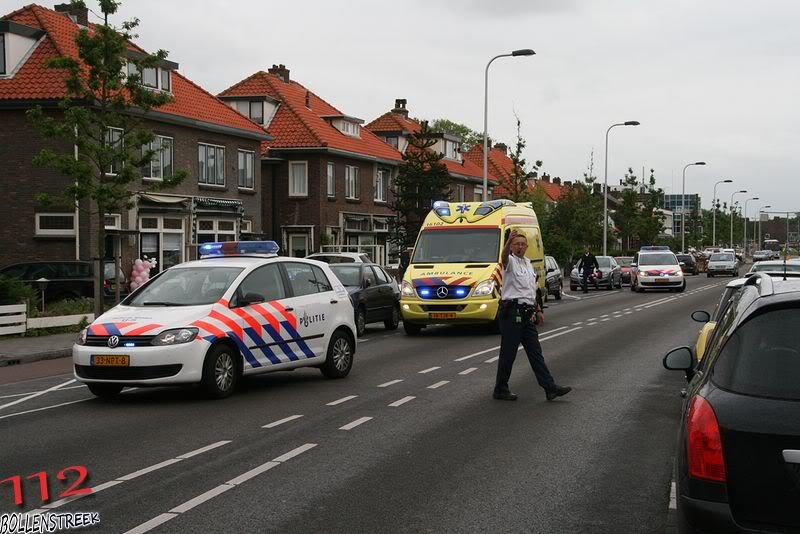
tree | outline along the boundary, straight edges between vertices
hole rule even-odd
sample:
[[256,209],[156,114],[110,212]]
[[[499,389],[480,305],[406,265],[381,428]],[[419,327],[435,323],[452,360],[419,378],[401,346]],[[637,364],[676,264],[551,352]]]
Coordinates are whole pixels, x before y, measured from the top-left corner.
[[641,209],[639,203],[639,184],[638,179],[635,175],[632,168],[629,168],[627,173],[625,174],[623,182],[624,188],[622,192],[622,201],[615,211],[613,217],[617,230],[617,235],[622,241],[622,249],[631,249],[631,239],[636,233],[636,226],[640,219]]
[[[49,68],[65,70],[67,95],[59,104],[60,115],[46,114],[40,106],[27,113],[45,138],[65,141],[77,148],[77,158],[72,150],[61,153],[45,148],[34,159],[35,164],[53,167],[69,178],[71,183],[60,200],[41,195],[38,200],[44,205],[56,203],[77,204],[94,220],[98,238],[94,244],[95,262],[95,316],[103,312],[103,274],[102,260],[105,256],[105,215],[133,207],[136,191],[148,189],[141,181],[141,168],[158,156],[160,150],[152,145],[155,135],[141,126],[149,111],[171,101],[172,97],[166,93],[147,89],[141,83],[140,73],[166,58],[167,52],[160,50],[154,54],[136,54],[130,58],[128,43],[137,36],[131,32],[138,26],[138,19],[123,22],[121,28],[112,27],[108,18],[117,12],[120,2],[113,0],[99,0],[104,22],[93,26],[92,31],[81,29],[75,37],[78,57],[58,57],[48,63]],[[172,176],[164,176],[161,183],[151,189],[171,187],[181,182],[186,175],[186,171],[174,171]],[[84,0],[71,0],[74,7],[85,8]]]
[[441,161],[443,155],[431,149],[437,141],[431,137],[431,130],[424,121],[419,132],[408,137],[408,146],[403,156],[403,162],[399,167],[398,175],[392,187],[392,199],[389,206],[398,216],[391,221],[389,240],[398,247],[401,253],[414,244],[423,222],[435,201],[449,199],[450,193],[449,184],[450,180],[447,168]]
[[447,133],[453,135],[462,139],[462,147],[465,151],[476,145],[482,145],[483,141],[483,134],[475,131],[466,125],[442,118],[443,119],[436,119],[430,123],[430,131],[437,133]]
[[636,232],[638,233],[640,244],[656,243],[659,235],[663,233],[663,229],[665,217],[660,210],[660,206],[663,205],[663,198],[664,194],[663,190],[655,187],[656,181],[653,168],[651,169],[647,191],[647,193],[643,194],[641,200],[642,205],[639,217],[636,226]]
[[539,171],[543,163],[541,160],[537,160],[533,165],[531,170],[527,170],[527,162],[522,153],[526,146],[526,142],[521,135],[521,121],[516,115],[517,129],[516,143],[513,151],[509,157],[513,164],[513,170],[511,176],[508,177],[502,176],[499,181],[499,186],[508,191],[507,195],[512,200],[516,202],[532,200],[531,184],[539,175]]

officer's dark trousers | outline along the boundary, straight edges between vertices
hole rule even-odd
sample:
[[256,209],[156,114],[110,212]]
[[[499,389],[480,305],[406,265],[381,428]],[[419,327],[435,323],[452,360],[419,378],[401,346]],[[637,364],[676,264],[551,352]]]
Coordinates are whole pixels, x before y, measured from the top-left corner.
[[[591,271],[589,272],[584,272],[582,275],[582,279],[581,286],[583,291],[587,291],[588,289],[588,279],[592,276],[592,272]],[[592,279],[595,289],[598,289],[598,285],[596,280],[593,277]]]
[[509,391],[508,383],[519,346],[522,343],[533,371],[540,386],[546,390],[550,390],[555,386],[555,382],[544,360],[536,326],[528,319],[523,318],[521,322],[516,322],[516,314],[512,307],[501,309],[500,318],[501,344],[495,388],[495,393],[504,393]]

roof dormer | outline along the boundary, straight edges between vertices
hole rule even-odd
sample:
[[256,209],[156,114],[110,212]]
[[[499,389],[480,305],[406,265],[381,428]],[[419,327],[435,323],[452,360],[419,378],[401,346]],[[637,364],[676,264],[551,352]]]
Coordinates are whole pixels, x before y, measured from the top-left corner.
[[44,31],[39,29],[30,27],[9,21],[0,21],[0,77],[10,77],[19,69],[41,38],[45,35]]
[[179,66],[178,63],[170,61],[164,59],[156,61],[152,66],[146,67],[139,72],[139,67],[135,62],[149,56],[147,54],[134,50],[129,49],[125,55],[131,60],[127,64],[127,75],[138,74],[140,77],[140,84],[150,89],[170,93],[172,93],[172,72],[178,70]]
[[280,101],[268,95],[259,95],[257,96],[220,96],[219,98],[227,104],[255,122],[264,126],[264,128],[268,128],[277,110]]
[[461,163],[463,160],[463,155],[461,149],[462,145],[462,141],[459,137],[445,133],[433,133],[428,136],[436,141],[430,149],[442,153],[444,158],[453,161]]
[[360,138],[361,123],[362,125],[365,121],[358,118],[345,115],[322,115],[321,117],[342,133],[349,136]]

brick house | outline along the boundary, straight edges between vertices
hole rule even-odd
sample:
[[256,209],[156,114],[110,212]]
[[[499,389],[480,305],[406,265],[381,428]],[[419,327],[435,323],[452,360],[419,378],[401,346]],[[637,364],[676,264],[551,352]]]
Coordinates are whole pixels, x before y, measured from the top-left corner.
[[402,160],[401,153],[362,126],[364,121],[342,112],[290,77],[290,71],[283,65],[275,65],[267,71],[257,72],[220,93],[218,97],[248,117],[263,124],[273,140],[262,142],[262,166],[264,179],[263,214],[265,233],[278,240],[285,254],[301,257],[318,250],[340,250],[368,253],[374,261],[385,264],[393,260],[392,246],[387,240],[390,220],[394,213],[388,208],[390,185]]
[[[260,125],[248,120],[181,74],[175,62],[164,61],[142,73],[142,83],[156,91],[169,92],[175,100],[146,114],[143,125],[156,133],[155,143],[161,150],[134,188],[137,192],[133,209],[105,216],[108,256],[121,255],[125,272],[133,259],[144,255],[157,259],[159,270],[196,257],[198,243],[217,240],[233,240],[249,232],[262,232],[260,144],[269,137]],[[77,208],[44,208],[35,197],[42,192],[61,197],[69,180],[52,168],[36,167],[31,161],[45,145],[34,126],[24,117],[27,110],[39,104],[49,113],[58,113],[57,104],[66,95],[65,72],[45,67],[46,60],[62,55],[78,58],[75,36],[81,27],[90,27],[87,10],[74,9],[67,3],[52,10],[31,4],[0,18],[0,130],[0,155],[8,209],[0,212],[0,242],[4,251],[1,265],[27,260],[91,259],[95,250],[96,218]],[[177,169],[187,169],[188,176],[177,188],[149,194],[147,190]],[[60,152],[72,153],[77,148],[47,144]],[[142,52],[131,42],[128,54],[134,58]],[[90,207],[83,200],[80,209]]]
[[[451,201],[482,201],[483,187],[483,169],[482,164],[476,164],[465,156],[462,150],[462,139],[446,133],[433,132],[428,136],[436,139],[436,143],[428,150],[436,150],[444,155],[441,161],[447,168],[451,179]],[[411,134],[418,133],[421,129],[421,124],[413,119],[409,118],[406,99],[397,99],[393,109],[369,123],[366,128],[378,136],[388,144],[404,153],[408,146],[408,138]],[[489,188],[488,199],[493,198],[493,188],[498,184],[490,166],[487,181]]]

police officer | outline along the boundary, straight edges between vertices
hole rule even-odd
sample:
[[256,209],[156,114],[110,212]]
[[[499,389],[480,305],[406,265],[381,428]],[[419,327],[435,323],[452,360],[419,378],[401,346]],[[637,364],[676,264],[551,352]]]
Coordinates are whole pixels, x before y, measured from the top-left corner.
[[[593,275],[595,271],[599,269],[599,264],[595,256],[590,251],[588,245],[586,245],[584,254],[579,261],[577,267],[579,274],[582,270],[582,280],[581,284],[583,293],[588,293],[588,278]],[[593,279],[595,289],[598,289],[597,280]]]
[[547,400],[550,401],[571,391],[571,387],[563,387],[556,384],[544,360],[536,326],[543,323],[544,317],[541,306],[536,299],[536,275],[529,260],[525,255],[528,245],[526,236],[513,229],[502,251],[503,279],[499,315],[501,335],[501,343],[496,382],[493,394],[493,399],[504,400],[516,400],[518,396],[509,390],[508,383],[518,348],[522,343],[538,383],[545,391]]

